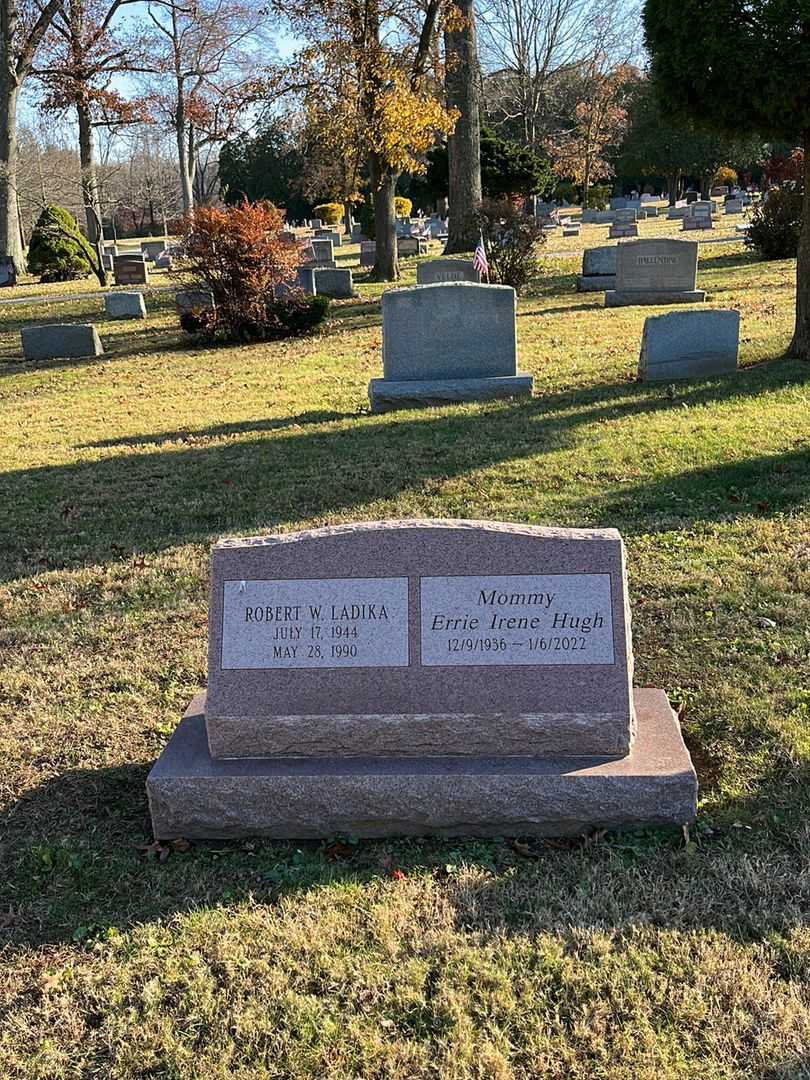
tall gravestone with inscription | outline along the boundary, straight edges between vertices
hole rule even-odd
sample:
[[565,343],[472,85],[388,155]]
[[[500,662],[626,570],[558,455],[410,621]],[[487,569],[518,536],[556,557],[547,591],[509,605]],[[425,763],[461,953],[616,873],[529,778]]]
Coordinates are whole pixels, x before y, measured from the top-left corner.
[[670,239],[651,239],[625,242],[617,247],[615,289],[605,292],[605,307],[651,305],[701,302],[705,300],[705,291],[697,289],[698,246],[696,242]]
[[193,701],[146,783],[157,838],[378,836],[399,834],[574,835],[590,828],[687,823],[695,814],[696,777],[664,691],[632,689],[633,661],[623,543],[615,530],[561,530],[491,522],[397,521],[349,525],[254,539],[221,541],[212,551],[207,688]]
[[368,390],[372,411],[379,412],[400,408],[531,396],[533,376],[517,371],[516,296],[512,287],[457,281],[388,290],[382,296],[383,378],[371,379]]

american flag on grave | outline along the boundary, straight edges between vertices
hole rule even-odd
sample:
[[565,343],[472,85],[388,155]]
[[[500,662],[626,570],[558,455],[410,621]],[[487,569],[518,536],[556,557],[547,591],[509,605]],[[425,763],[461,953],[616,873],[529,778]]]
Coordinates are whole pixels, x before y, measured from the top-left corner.
[[473,267],[478,273],[483,275],[489,283],[489,267],[482,235],[481,235],[473,257]]

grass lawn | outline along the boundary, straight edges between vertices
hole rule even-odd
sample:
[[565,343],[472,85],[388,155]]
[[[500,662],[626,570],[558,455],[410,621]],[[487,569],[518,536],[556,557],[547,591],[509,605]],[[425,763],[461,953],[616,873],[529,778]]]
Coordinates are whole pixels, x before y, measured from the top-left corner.
[[[642,386],[633,380],[646,308],[603,309],[601,295],[574,293],[575,259],[549,255],[543,277],[519,304],[520,367],[536,376],[531,400],[369,416],[365,384],[380,371],[379,288],[359,282],[360,301],[336,304],[328,333],[306,341],[218,350],[189,347],[178,330],[169,294],[152,293],[146,324],[107,321],[98,298],[0,309],[0,1052],[2,1080],[299,1078],[647,1080],[810,1077],[810,791],[810,365],[780,359],[791,332],[794,264],[758,262],[738,245],[704,245],[699,280],[711,304],[742,312],[742,368],[733,378]],[[569,841],[246,842],[197,845],[161,861],[149,855],[144,780],[191,695],[205,683],[208,547],[215,537],[395,516],[492,518],[539,524],[619,527],[627,542],[638,685],[664,686],[679,711],[701,781],[700,819],[689,835],[653,831]],[[24,363],[19,352],[21,325],[66,319],[96,322],[107,352],[100,360]],[[606,233],[585,226],[579,250]]]

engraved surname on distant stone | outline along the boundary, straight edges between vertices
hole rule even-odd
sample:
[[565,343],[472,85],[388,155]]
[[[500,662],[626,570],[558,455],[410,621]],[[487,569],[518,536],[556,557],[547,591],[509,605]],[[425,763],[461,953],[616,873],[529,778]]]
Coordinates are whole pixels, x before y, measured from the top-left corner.
[[673,265],[678,263],[678,257],[673,255],[639,255],[636,259],[636,265],[640,266],[661,265]]

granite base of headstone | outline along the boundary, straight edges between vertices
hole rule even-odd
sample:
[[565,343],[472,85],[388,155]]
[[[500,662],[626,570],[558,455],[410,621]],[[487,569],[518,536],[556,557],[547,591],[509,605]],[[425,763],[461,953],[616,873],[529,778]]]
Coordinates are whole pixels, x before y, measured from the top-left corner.
[[106,312],[111,318],[122,319],[128,318],[145,319],[147,313],[143,295],[139,292],[118,292],[106,294],[104,298]]
[[516,326],[516,298],[513,288],[462,282],[453,282],[390,290],[382,294],[383,342],[383,378],[370,380],[369,397],[374,413],[391,409],[525,396],[532,394],[533,377],[517,373]]
[[618,223],[610,227],[608,235],[610,239],[630,239],[635,238],[639,235],[637,222],[631,223]]
[[713,309],[701,311],[680,311],[647,318],[645,322],[639,359],[638,376],[641,381],[670,381],[675,379],[704,378],[733,373],[738,368],[740,315],[738,311]]
[[613,245],[604,246],[585,250],[583,254],[582,274],[577,277],[577,292],[587,292],[605,291],[615,289],[616,277],[617,246]]
[[688,303],[705,301],[705,291],[697,289],[698,242],[673,239],[651,239],[626,242],[617,247],[616,288],[605,293],[605,307]]
[[23,352],[26,359],[35,361],[68,358],[85,358],[103,355],[103,347],[95,327],[90,324],[51,324],[49,325],[22,327],[21,334]]
[[395,521],[331,527],[297,534],[219,542],[213,550],[210,587],[208,687],[192,703],[146,782],[155,838],[220,839],[254,836],[297,839],[344,835],[580,835],[593,829],[686,825],[695,817],[698,780],[664,690],[632,688],[633,660],[624,548],[616,530],[561,530],[491,522]]

